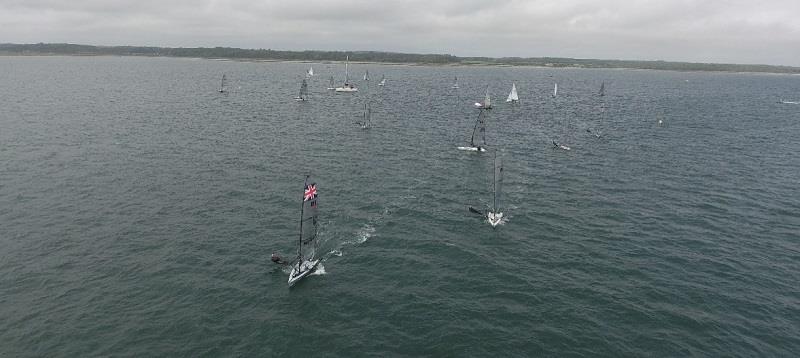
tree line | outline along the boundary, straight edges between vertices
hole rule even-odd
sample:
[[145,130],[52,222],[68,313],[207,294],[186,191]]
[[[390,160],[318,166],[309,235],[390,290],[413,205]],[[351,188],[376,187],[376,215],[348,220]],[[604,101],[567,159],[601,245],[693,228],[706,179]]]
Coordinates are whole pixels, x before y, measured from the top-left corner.
[[265,49],[248,49],[225,47],[207,48],[203,47],[185,48],[134,46],[100,46],[60,43],[40,43],[36,44],[0,44],[0,55],[106,55],[129,56],[159,56],[205,58],[218,58],[250,60],[338,61],[342,61],[348,55],[352,61],[395,63],[486,65],[535,66],[589,68],[620,68],[691,71],[767,72],[772,73],[800,73],[800,67],[764,65],[700,63],[681,62],[586,59],[539,57],[532,58],[510,57],[495,58],[489,57],[459,57],[447,54],[416,54],[374,51],[320,51],[316,50],[292,51]]

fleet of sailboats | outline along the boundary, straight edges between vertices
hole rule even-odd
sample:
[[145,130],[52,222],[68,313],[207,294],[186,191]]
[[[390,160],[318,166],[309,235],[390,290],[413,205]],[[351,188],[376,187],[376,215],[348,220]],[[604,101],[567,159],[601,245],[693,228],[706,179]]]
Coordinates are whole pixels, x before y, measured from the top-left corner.
[[358,91],[357,87],[353,84],[349,82],[349,74],[348,70],[349,62],[349,56],[346,57],[345,68],[345,80],[342,86],[341,87],[337,87],[335,88],[335,92],[343,92],[347,93],[352,92],[356,92]]
[[[300,234],[297,244],[297,253],[295,258],[289,262],[284,262],[273,254],[273,261],[290,267],[288,283],[290,287],[316,270],[321,260],[317,253],[318,212],[317,205],[318,196],[316,183],[310,181],[310,176],[306,176],[300,214]],[[494,149],[492,188],[492,203],[483,211],[469,205],[470,212],[481,215],[492,227],[496,227],[504,222],[505,218],[501,202],[504,166],[501,149]],[[486,140],[486,124],[489,111],[493,108],[488,86],[483,101],[474,103],[479,112],[467,145],[456,147],[461,151],[485,152],[488,150]],[[349,55],[345,64],[345,81],[341,87],[335,87],[333,75],[329,78],[328,90],[334,90],[338,92],[354,92],[358,90],[349,80]],[[372,113],[369,101],[366,101],[359,121],[354,122],[362,129],[371,129],[371,117]],[[308,97],[308,80],[313,74],[313,68],[309,67],[306,78],[302,79],[299,92],[295,99],[299,101],[306,101]],[[553,139],[553,147],[564,150],[572,150],[564,143],[568,136],[568,119],[565,115],[562,124],[561,143]],[[511,91],[506,99],[507,103],[519,103],[519,95],[516,82],[512,82]],[[554,83],[552,93],[553,101],[557,113],[558,101],[558,84]],[[226,92],[226,76],[222,75],[219,92]],[[600,98],[605,97],[605,83],[603,81],[597,93]],[[379,86],[385,85],[386,79],[384,74],[380,79]],[[455,89],[459,88],[457,76],[451,87]],[[362,79],[369,81],[369,73],[367,69]],[[598,132],[587,129],[591,133],[599,136]]]

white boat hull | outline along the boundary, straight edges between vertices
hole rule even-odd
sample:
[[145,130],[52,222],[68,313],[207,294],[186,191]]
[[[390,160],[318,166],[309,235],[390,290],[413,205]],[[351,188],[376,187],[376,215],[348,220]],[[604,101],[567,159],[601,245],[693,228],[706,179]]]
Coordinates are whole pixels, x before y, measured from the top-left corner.
[[503,219],[503,213],[500,212],[496,213],[489,212],[488,214],[487,212],[487,220],[492,227],[495,227],[501,223]]
[[291,288],[295,283],[308,275],[316,270],[316,266],[318,265],[320,260],[316,258],[316,260],[307,261],[303,261],[299,266],[297,265],[293,266],[292,270],[289,275],[288,284]]
[[484,152],[488,151],[483,147],[472,147],[464,146],[461,146],[457,147],[457,149],[465,151]]
[[335,88],[335,92],[346,92],[344,93],[351,92],[357,92],[358,90],[357,88],[345,87],[337,87],[339,88]]

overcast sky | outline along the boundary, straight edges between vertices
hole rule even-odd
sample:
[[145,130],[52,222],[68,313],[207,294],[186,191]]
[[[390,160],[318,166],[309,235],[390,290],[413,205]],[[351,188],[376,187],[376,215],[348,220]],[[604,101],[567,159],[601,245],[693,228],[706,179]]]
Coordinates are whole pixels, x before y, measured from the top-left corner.
[[101,45],[143,45],[176,47],[219,46],[297,50],[310,49],[333,50],[373,50],[420,53],[447,53],[460,56],[576,57],[581,58],[667,60],[700,62],[757,63],[800,66],[800,0],[507,0],[406,0],[400,1],[334,0],[0,0],[0,43],[64,42]]

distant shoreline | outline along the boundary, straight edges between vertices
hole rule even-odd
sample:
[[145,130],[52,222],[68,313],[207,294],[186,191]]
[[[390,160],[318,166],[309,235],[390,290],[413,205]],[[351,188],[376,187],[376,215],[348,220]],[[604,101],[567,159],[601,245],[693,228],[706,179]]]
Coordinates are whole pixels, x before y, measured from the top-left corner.
[[663,70],[685,72],[771,73],[780,74],[800,74],[800,67],[765,65],[725,64],[680,62],[555,58],[544,57],[538,58],[527,58],[509,57],[501,58],[479,57],[460,57],[444,54],[416,54],[370,51],[286,51],[266,49],[247,49],[220,47],[210,48],[173,48],[126,46],[100,46],[69,44],[0,44],[0,56],[105,56],[189,58],[249,62],[285,62],[338,63],[343,62],[345,57],[349,56],[352,63],[362,63],[411,66],[455,66],[520,67],[554,68],[599,69]]

